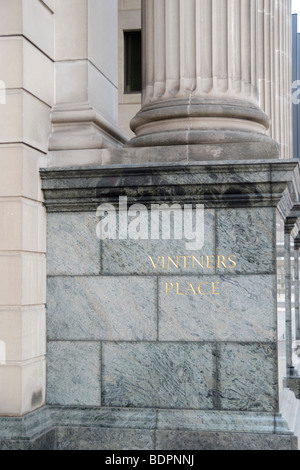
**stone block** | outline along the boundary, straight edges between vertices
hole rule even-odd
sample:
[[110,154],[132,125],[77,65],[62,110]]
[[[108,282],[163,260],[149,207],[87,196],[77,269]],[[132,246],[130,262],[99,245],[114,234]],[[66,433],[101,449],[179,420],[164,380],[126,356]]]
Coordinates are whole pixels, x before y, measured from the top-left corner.
[[100,343],[94,342],[53,342],[49,341],[47,348],[47,404],[72,405],[79,405],[100,406],[101,398],[101,385],[100,374],[101,368],[100,347]]
[[129,407],[213,409],[214,370],[214,358],[211,344],[196,344],[148,343],[103,343],[103,365],[102,402],[104,406]]
[[49,339],[80,340],[89,340],[93,339],[104,340],[120,340],[124,341],[137,340],[157,340],[157,312],[156,301],[157,297],[156,280],[148,277],[135,277],[117,276],[113,277],[91,276],[73,277],[48,277],[48,317],[47,330]]
[[[93,63],[89,63],[88,73],[89,99],[89,103],[92,104],[97,111],[106,118],[109,122],[114,123],[118,128],[118,88],[116,84],[110,81],[102,70],[95,67]],[[98,30],[100,28],[97,26]]]
[[40,305],[45,303],[46,299],[46,268],[45,255],[33,253],[0,252],[0,276],[1,280],[0,287],[0,305],[4,306],[29,305]]
[[[23,88],[50,106],[52,106],[54,101],[54,70],[52,61],[43,54],[26,39],[22,37],[2,37],[0,41],[0,58],[1,64],[0,73],[1,79],[5,84],[7,89],[13,89]],[[10,59],[14,57],[14,62]]]
[[118,2],[116,1],[108,3],[106,0],[88,0],[88,21],[89,25],[88,44],[88,55],[91,61],[114,86],[117,90],[118,84],[118,47],[117,43],[118,31]]
[[54,58],[54,31],[55,33],[54,16],[53,11],[46,7],[51,5],[52,0],[46,0],[51,3],[46,6],[45,2],[33,0],[22,0],[23,26],[23,34],[37,47],[53,60]]
[[[226,209],[217,211],[216,220],[216,246],[217,252],[227,256],[234,254],[237,256],[238,262],[235,272],[241,274],[270,273],[274,273],[276,269],[275,248],[275,214],[273,208],[239,208],[235,209]],[[228,273],[228,270],[221,264],[220,272]]]
[[54,105],[54,66],[52,61],[48,57],[26,40],[23,40],[23,85],[24,89],[28,91],[51,107]]
[[4,199],[0,198],[0,219],[6,221],[0,233],[0,241],[1,251],[26,251],[46,253],[46,213],[44,208],[40,203],[24,198],[6,198]]
[[47,144],[50,133],[50,108],[32,95],[22,90],[17,91],[8,89],[6,97],[6,105],[1,107],[0,124],[0,143],[8,143],[21,142],[42,151],[46,153],[49,150]]
[[31,439],[13,440],[8,440],[0,439],[0,450],[17,451],[15,450],[29,451],[56,450],[56,429],[51,429],[53,430],[47,431],[41,435],[36,438]]
[[2,354],[0,358],[0,363],[4,363],[12,361],[22,361],[45,355],[46,351],[46,321],[45,308],[43,306],[29,307],[10,307],[0,307],[0,349],[2,347]]
[[136,450],[150,450],[154,448],[154,431],[149,430],[131,429],[108,429],[96,427],[87,427],[83,428],[75,427],[59,427],[57,429],[57,450],[112,450],[116,451],[121,450],[125,450],[129,451]]
[[[45,2],[33,0],[10,0],[10,2],[0,1],[0,31],[3,36],[22,35],[22,34],[26,37],[38,48],[51,58],[54,59],[54,16],[52,11],[46,7]],[[48,0],[46,1],[50,2],[53,0]]]
[[82,149],[80,150],[72,150],[52,151],[48,153],[47,167],[69,167],[70,165],[79,167],[85,165],[102,165],[102,149]]
[[47,269],[48,275],[95,275],[100,273],[100,242],[96,235],[96,215],[92,213],[49,213],[47,219]]
[[47,159],[46,155],[24,145],[16,144],[8,145],[4,145],[0,147],[0,151],[1,155],[0,160],[0,197],[14,197],[23,196],[33,200],[43,201],[43,195],[41,189],[41,183],[39,177],[38,179],[39,167],[47,167]]
[[55,64],[56,82],[57,93],[56,94],[56,103],[83,103],[88,101],[88,60],[78,60],[76,61],[60,61]]
[[297,438],[291,436],[277,435],[273,434],[265,435],[246,433],[233,433],[211,432],[172,430],[159,431],[156,434],[157,450],[221,450],[277,450],[297,450]]
[[57,90],[56,99],[57,104],[74,103],[76,104],[81,103],[86,104],[87,102],[108,119],[108,121],[117,123],[117,89],[97,67],[87,59],[73,61],[60,61],[55,64],[56,76],[56,86]]
[[56,23],[55,32],[55,53],[56,61],[69,60],[74,60],[87,58],[88,46],[88,33],[87,29],[88,1],[86,0],[66,0],[63,2],[56,2],[55,9],[55,19]]
[[1,35],[5,36],[10,35],[17,34],[21,34],[23,25],[22,18],[22,0],[12,0],[9,2],[1,0],[0,5],[0,27]]
[[42,406],[45,402],[45,358],[42,357],[34,361],[9,363],[6,365],[0,365],[0,414],[4,416],[20,416],[30,412]]
[[179,276],[170,275],[159,278],[158,290],[159,294],[159,340],[165,341],[276,341],[276,280],[275,275],[243,275],[237,276],[233,275]]
[[246,343],[242,344],[234,343],[227,343],[219,346],[218,359],[218,368],[219,396],[221,409],[227,410],[270,411],[274,412],[278,410],[278,382],[276,361],[277,359],[276,344],[269,343]]

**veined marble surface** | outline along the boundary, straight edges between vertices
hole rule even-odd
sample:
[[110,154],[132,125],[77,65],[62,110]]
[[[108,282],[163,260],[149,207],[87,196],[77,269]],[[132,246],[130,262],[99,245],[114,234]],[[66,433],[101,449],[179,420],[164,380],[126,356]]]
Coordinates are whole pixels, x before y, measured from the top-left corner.
[[[216,276],[173,276],[159,277],[159,296],[159,340],[165,341],[276,341],[276,275],[238,275],[232,276],[228,275]],[[207,283],[201,288],[207,291],[210,295],[199,295],[198,287],[201,282]],[[218,295],[211,295],[213,281],[218,287]],[[166,296],[166,287],[171,283],[174,287]],[[192,284],[196,294],[188,287]]]
[[100,343],[94,342],[85,342],[49,341],[47,347],[47,400],[48,404],[72,405],[80,405],[101,406],[101,348]]
[[155,340],[157,336],[157,309],[156,305],[157,291],[157,282],[155,278],[145,277],[136,277],[116,276],[112,277],[90,276],[77,276],[73,277],[57,276],[48,278],[47,325],[47,332],[49,340],[89,340],[93,339],[104,340]]
[[[227,256],[234,254],[236,256],[237,264],[234,272],[244,274],[267,273],[275,273],[276,269],[275,246],[276,227],[275,226],[275,211],[271,208],[236,208],[232,209],[217,210],[216,219],[216,251],[221,254]],[[218,272],[230,272],[221,265]]]
[[213,396],[212,391],[214,384],[213,376],[214,366],[213,347],[209,344],[134,343],[104,343],[103,348],[103,376],[102,391],[103,405],[108,406],[174,408],[196,408],[213,409]]
[[100,243],[96,236],[96,213],[86,213],[82,212],[76,213],[69,212],[67,213],[58,213],[48,214],[47,219],[47,271],[48,275],[92,275],[99,274],[100,270]]

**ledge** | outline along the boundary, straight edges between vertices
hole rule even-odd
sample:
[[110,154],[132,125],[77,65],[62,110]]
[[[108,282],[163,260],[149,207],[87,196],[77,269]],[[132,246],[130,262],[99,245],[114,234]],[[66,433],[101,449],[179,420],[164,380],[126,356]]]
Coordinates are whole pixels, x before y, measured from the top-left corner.
[[94,211],[102,202],[119,203],[119,196],[127,196],[129,202],[138,202],[146,204],[169,202],[188,203],[202,203],[208,208],[221,207],[276,207],[281,202],[280,211],[285,216],[289,215],[298,199],[300,191],[299,164],[298,160],[279,160],[242,161],[175,163],[165,163],[134,165],[111,165],[62,168],[50,168],[41,170],[42,188],[44,192],[46,209],[50,212],[77,211]]

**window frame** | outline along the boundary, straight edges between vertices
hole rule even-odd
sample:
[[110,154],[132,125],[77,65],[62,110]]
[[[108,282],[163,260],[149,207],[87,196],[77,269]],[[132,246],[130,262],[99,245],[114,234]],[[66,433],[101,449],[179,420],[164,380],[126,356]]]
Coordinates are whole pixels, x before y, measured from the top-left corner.
[[[123,32],[123,51],[124,63],[124,67],[123,74],[124,72],[123,93],[125,95],[140,95],[142,92],[142,34],[141,29],[137,28],[138,29],[124,29]],[[140,88],[139,90],[129,91],[126,90],[127,84],[127,69],[128,65],[127,56],[127,50],[126,35],[130,33],[139,33],[140,35],[140,67],[141,65],[140,76],[141,80],[140,84]]]

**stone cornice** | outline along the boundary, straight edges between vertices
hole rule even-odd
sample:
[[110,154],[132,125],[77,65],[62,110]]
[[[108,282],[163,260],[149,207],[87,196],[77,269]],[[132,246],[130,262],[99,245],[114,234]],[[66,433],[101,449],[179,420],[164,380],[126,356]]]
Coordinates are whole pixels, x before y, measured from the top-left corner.
[[127,196],[128,202],[157,203],[169,202],[188,203],[202,203],[207,207],[225,207],[278,206],[283,217],[288,217],[298,199],[300,191],[299,178],[299,165],[297,160],[262,160],[258,161],[205,162],[182,164],[177,163],[134,165],[111,165],[95,167],[61,168],[41,169],[41,175],[47,211],[94,211],[100,203],[106,202],[117,203],[120,196]]

